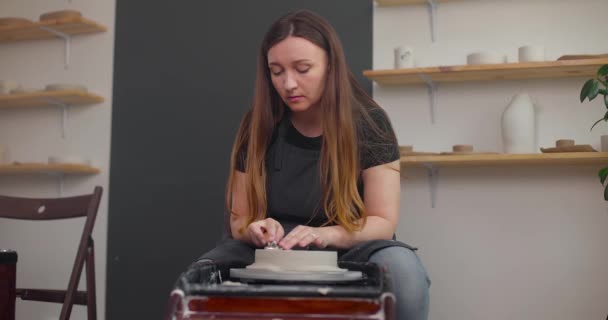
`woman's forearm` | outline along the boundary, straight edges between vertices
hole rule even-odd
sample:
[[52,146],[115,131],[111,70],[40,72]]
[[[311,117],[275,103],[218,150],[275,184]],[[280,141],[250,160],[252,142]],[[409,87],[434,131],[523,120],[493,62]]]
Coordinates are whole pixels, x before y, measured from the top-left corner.
[[233,238],[253,245],[253,241],[249,235],[246,231],[246,227],[245,217],[233,214],[230,218],[230,225],[231,233]]
[[365,241],[374,240],[392,239],[396,228],[396,224],[384,218],[377,216],[369,216],[364,227],[360,231],[349,232],[341,226],[338,225],[325,227],[321,228],[322,232],[326,232],[328,241],[328,246],[340,249],[347,249],[352,247],[357,244]]

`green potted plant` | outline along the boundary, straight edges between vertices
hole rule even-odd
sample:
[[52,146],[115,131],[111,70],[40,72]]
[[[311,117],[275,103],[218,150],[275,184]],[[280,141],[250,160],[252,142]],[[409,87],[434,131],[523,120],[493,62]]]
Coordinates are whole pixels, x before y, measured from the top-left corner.
[[[587,98],[590,102],[598,96],[603,96],[604,105],[608,110],[608,63],[599,68],[595,77],[586,81],[581,90],[580,95],[580,100],[582,104]],[[608,167],[604,167],[599,171],[598,175],[601,183],[604,188],[604,199],[608,202],[608,185],[607,181],[608,173]],[[598,120],[592,125],[591,130],[601,121],[608,122],[608,111],[606,111],[604,117]]]

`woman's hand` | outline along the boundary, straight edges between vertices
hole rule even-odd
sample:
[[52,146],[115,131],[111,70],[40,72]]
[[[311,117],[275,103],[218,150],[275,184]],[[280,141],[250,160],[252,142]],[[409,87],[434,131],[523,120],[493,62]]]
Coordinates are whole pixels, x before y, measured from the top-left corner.
[[279,222],[271,218],[266,218],[266,219],[253,222],[249,224],[246,230],[248,237],[256,247],[262,247],[266,246],[269,242],[274,241],[278,241],[282,239],[284,235],[284,230]]
[[311,245],[311,244],[319,248],[323,248],[327,247],[329,243],[327,230],[323,228],[318,228],[300,225],[295,228],[286,236],[278,243],[280,247],[287,250],[292,248],[295,246],[301,247],[305,247]]

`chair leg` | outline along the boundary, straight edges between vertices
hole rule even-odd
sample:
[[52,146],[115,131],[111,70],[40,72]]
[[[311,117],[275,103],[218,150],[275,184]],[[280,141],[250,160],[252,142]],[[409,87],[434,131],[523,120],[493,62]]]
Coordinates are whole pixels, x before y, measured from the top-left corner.
[[87,293],[87,306],[88,320],[96,320],[96,294],[95,275],[94,246],[93,239],[89,239],[89,246],[87,251],[87,255],[85,265]]
[[0,320],[15,320],[15,309],[16,291],[15,287],[16,277],[16,263],[9,263],[5,264],[3,262],[0,266]]

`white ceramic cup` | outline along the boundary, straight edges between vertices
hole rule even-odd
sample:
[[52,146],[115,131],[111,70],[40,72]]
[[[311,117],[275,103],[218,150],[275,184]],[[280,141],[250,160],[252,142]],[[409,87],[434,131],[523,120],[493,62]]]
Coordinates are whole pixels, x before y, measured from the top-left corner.
[[608,135],[603,135],[600,137],[601,141],[601,151],[604,152],[608,152]]
[[411,68],[414,67],[413,52],[412,48],[407,47],[403,46],[398,47],[394,48],[394,65],[395,69]]
[[467,55],[467,64],[470,65],[493,64],[497,64],[506,63],[507,59],[506,55],[493,52],[487,52],[475,52]]
[[536,45],[529,45],[527,46],[523,46],[518,49],[518,56],[519,62],[526,62],[545,61],[545,51],[544,46]]

